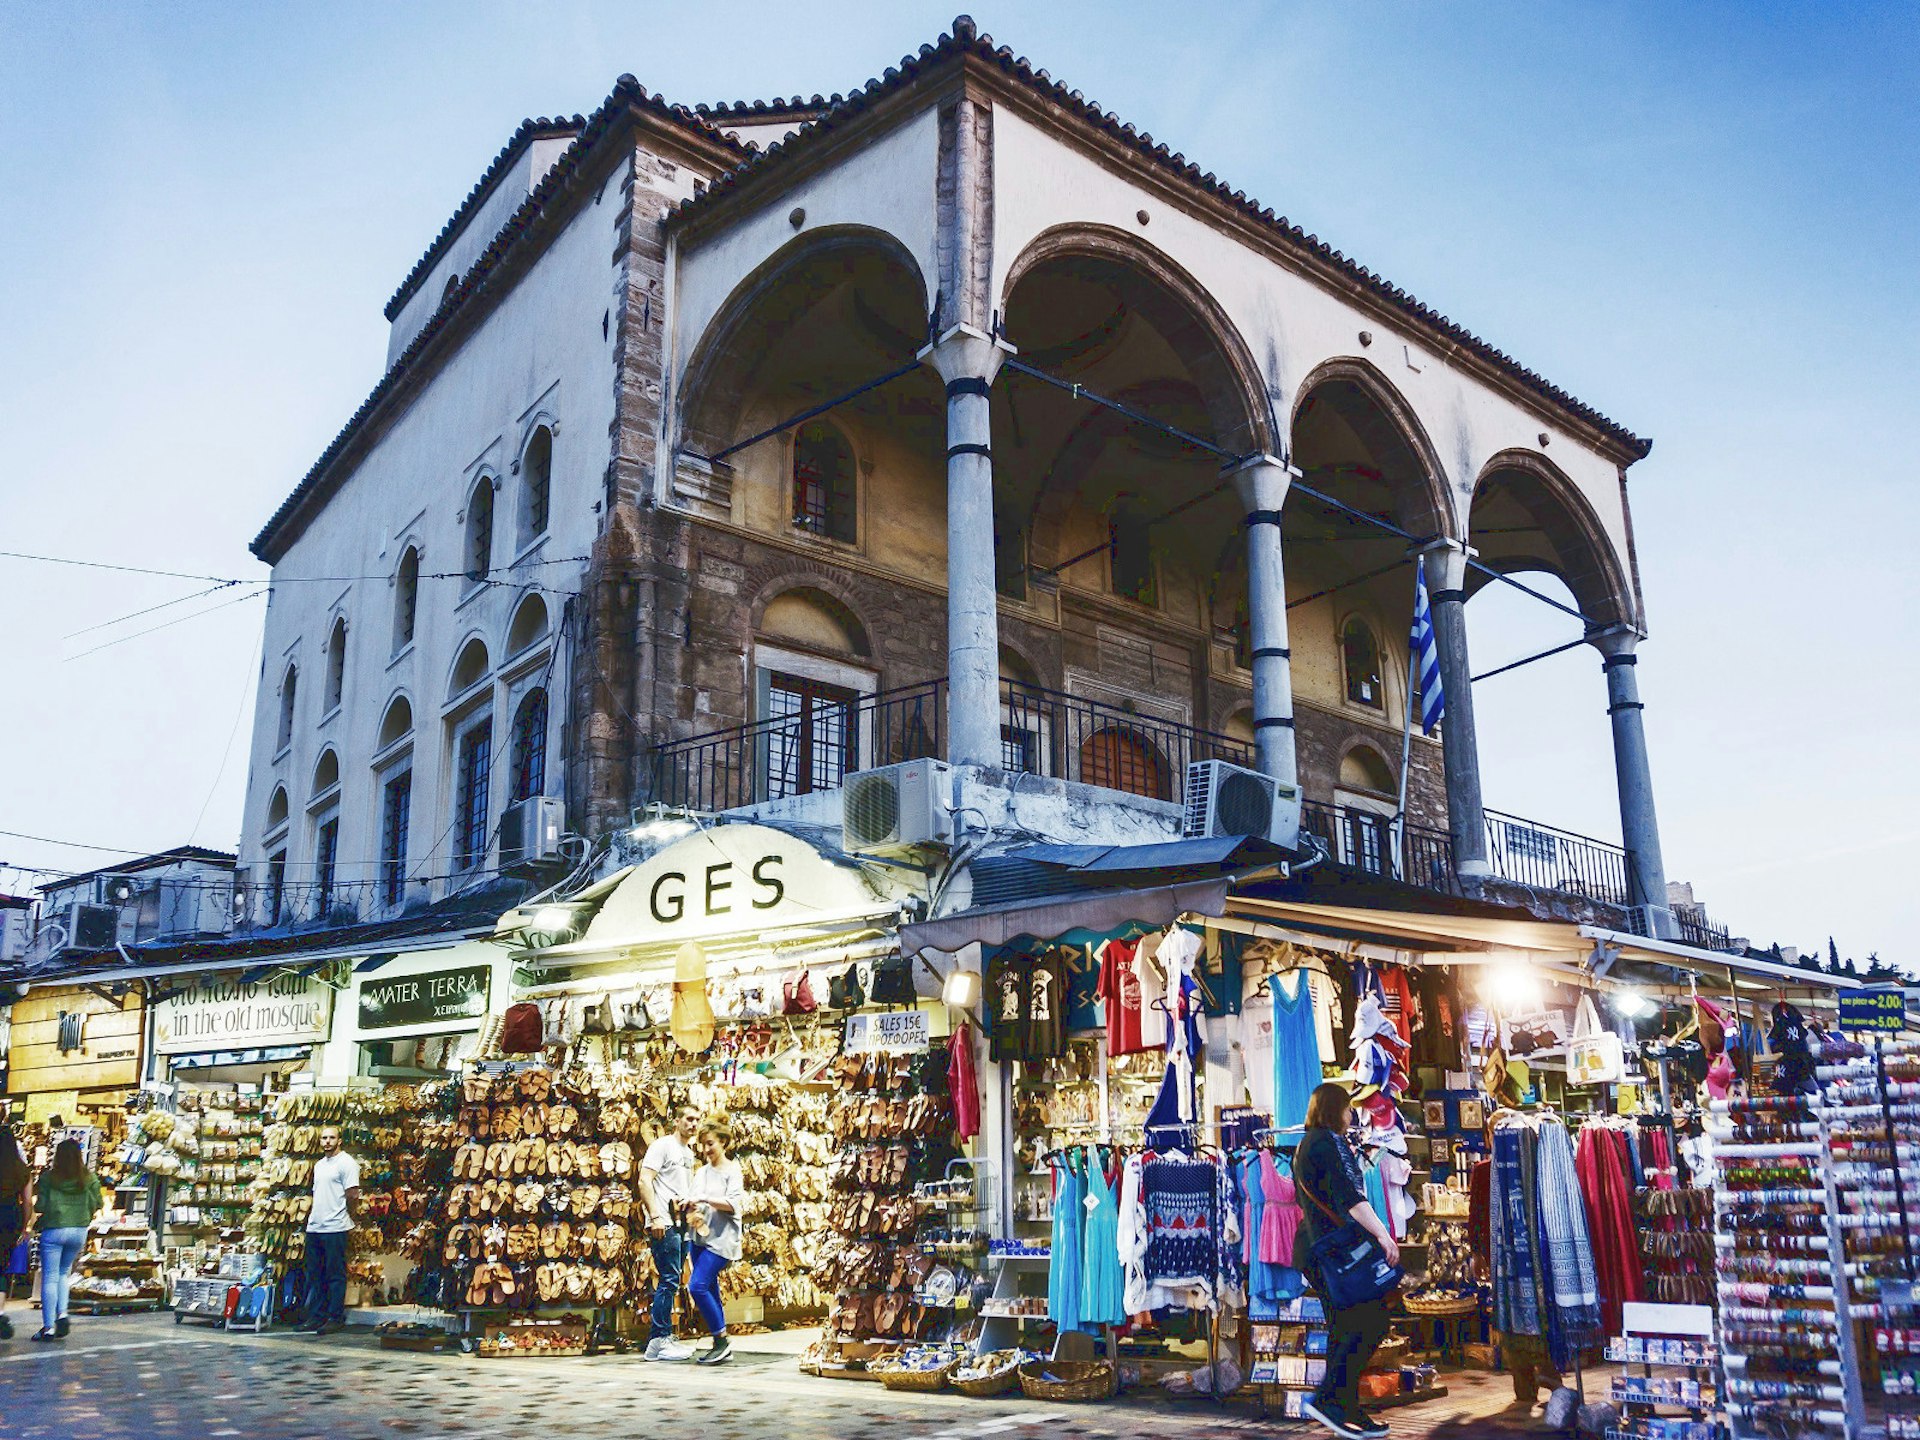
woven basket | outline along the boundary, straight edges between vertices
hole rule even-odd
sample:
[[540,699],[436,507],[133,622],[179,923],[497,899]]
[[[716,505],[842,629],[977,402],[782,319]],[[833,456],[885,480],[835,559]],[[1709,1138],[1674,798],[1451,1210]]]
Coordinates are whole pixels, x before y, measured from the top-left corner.
[[1424,1301],[1408,1298],[1402,1301],[1405,1311],[1410,1315],[1432,1318],[1471,1314],[1477,1312],[1481,1302],[1476,1296],[1461,1296],[1438,1301]]
[[1367,1369],[1383,1369],[1396,1368],[1411,1349],[1411,1342],[1407,1337],[1399,1335],[1389,1335],[1376,1349],[1367,1363]]
[[1010,1392],[1021,1384],[1018,1365],[1008,1365],[1003,1369],[986,1376],[969,1379],[960,1379],[950,1375],[946,1377],[949,1388],[973,1398],[991,1398]]
[[[1108,1361],[1083,1362],[1037,1361],[1019,1366],[1019,1381],[1022,1391],[1028,1398],[1052,1401],[1079,1401],[1109,1398],[1115,1391],[1115,1369]],[[1057,1378],[1045,1378],[1049,1373]]]
[[944,1389],[949,1373],[959,1365],[957,1359],[935,1369],[925,1370],[894,1368],[875,1371],[886,1390],[922,1393],[932,1393]]

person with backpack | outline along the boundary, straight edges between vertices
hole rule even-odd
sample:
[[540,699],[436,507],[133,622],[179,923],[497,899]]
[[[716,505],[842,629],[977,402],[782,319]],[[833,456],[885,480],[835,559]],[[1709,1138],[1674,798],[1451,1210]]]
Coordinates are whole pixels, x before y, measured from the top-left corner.
[[12,1323],[4,1314],[8,1284],[6,1268],[26,1229],[27,1219],[27,1193],[31,1172],[25,1153],[11,1127],[0,1127],[0,1339],[12,1339],[14,1334]]
[[1334,1277],[1327,1275],[1322,1241],[1338,1235],[1346,1252],[1369,1237],[1389,1267],[1399,1267],[1399,1247],[1389,1227],[1368,1201],[1359,1162],[1346,1133],[1351,1120],[1349,1091],[1338,1082],[1328,1081],[1312,1090],[1306,1114],[1306,1134],[1296,1153],[1292,1172],[1305,1223],[1298,1230],[1296,1264],[1324,1301],[1328,1333],[1325,1376],[1303,1406],[1304,1415],[1347,1440],[1387,1436],[1389,1428],[1366,1415],[1359,1406],[1358,1384],[1371,1358],[1388,1333],[1390,1292],[1342,1304]]
[[89,1227],[105,1201],[99,1178],[86,1167],[81,1146],[76,1139],[66,1138],[57,1144],[51,1166],[39,1176],[34,1203],[40,1237],[42,1329],[31,1338],[37,1342],[65,1339],[69,1332],[68,1305],[72,1271],[86,1244]]

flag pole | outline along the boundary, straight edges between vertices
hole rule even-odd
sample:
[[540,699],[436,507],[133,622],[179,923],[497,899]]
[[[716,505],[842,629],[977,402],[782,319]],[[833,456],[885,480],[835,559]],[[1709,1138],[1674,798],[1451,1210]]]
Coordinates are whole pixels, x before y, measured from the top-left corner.
[[1404,726],[1396,816],[1396,822],[1399,831],[1396,847],[1400,868],[1399,878],[1405,881],[1408,877],[1406,809],[1414,707],[1418,690],[1417,656],[1413,654],[1410,645],[1406,712]]

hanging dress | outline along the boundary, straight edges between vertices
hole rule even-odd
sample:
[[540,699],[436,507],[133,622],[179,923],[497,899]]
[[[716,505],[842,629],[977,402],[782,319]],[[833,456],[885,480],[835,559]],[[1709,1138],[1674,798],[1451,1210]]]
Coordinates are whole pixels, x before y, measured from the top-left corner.
[[[1314,1023],[1314,1005],[1311,985],[1306,972],[1300,969],[1289,976],[1276,974],[1269,983],[1272,995],[1274,1068],[1274,1125],[1281,1130],[1305,1124],[1308,1101],[1312,1092],[1322,1081],[1319,1046]],[[1292,995],[1287,994],[1292,980]]]
[[1083,1251],[1080,1323],[1089,1326],[1124,1324],[1128,1317],[1124,1302],[1124,1284],[1118,1248],[1118,1202],[1114,1186],[1095,1158],[1087,1170],[1084,1180],[1093,1203],[1086,1210]]
[[1070,1157],[1064,1157],[1054,1170],[1056,1182],[1048,1289],[1048,1316],[1062,1332],[1080,1325],[1083,1279],[1083,1237],[1085,1181],[1077,1172]]

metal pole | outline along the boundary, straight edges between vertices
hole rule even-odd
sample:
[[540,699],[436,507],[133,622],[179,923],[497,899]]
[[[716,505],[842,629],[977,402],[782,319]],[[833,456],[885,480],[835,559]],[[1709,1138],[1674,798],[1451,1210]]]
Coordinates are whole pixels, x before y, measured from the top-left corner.
[[1406,847],[1406,812],[1415,693],[1417,682],[1417,658],[1410,647],[1407,681],[1406,712],[1403,728],[1403,742],[1395,823],[1398,828],[1395,850],[1398,867],[1398,878],[1405,880],[1408,875]]

